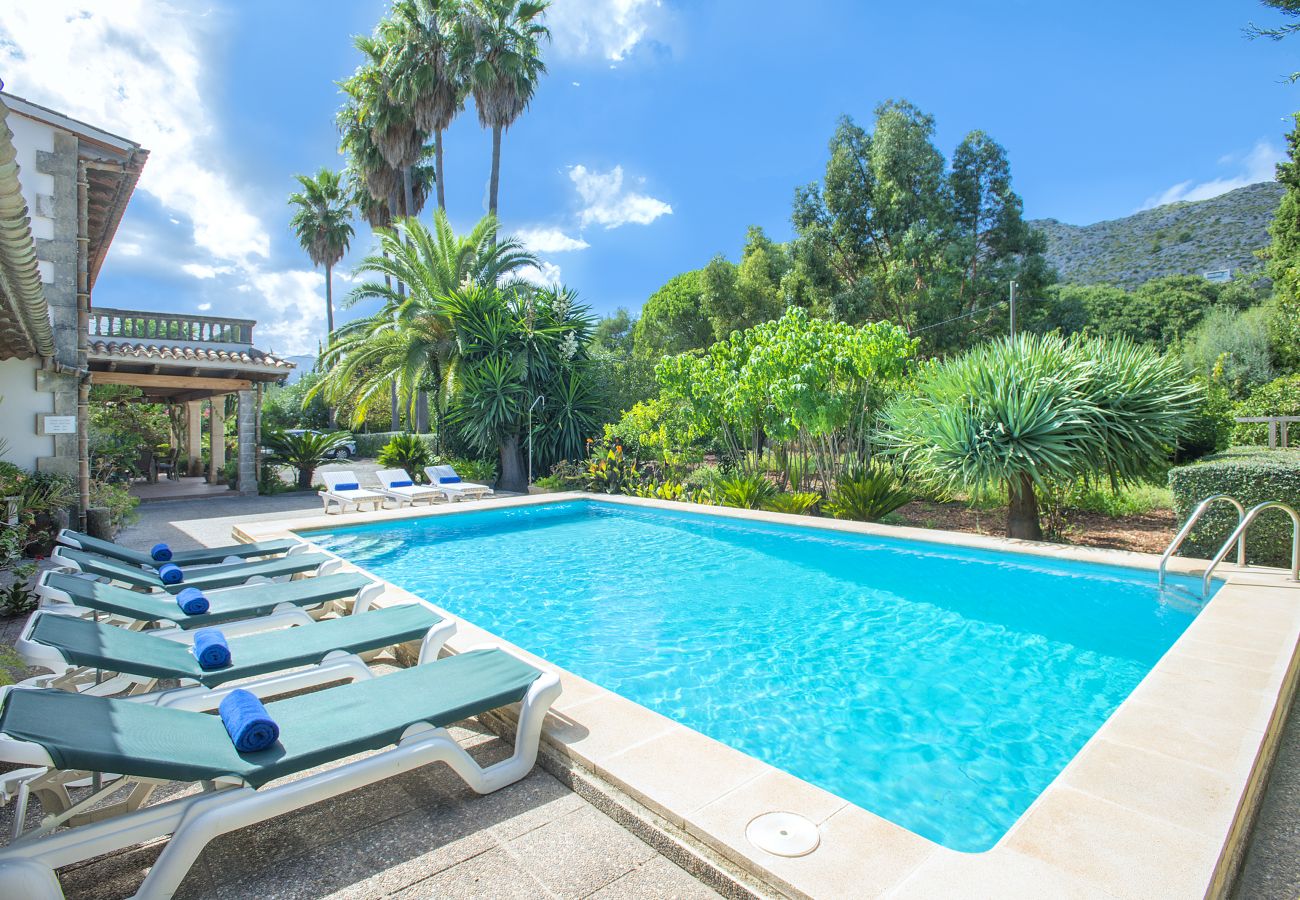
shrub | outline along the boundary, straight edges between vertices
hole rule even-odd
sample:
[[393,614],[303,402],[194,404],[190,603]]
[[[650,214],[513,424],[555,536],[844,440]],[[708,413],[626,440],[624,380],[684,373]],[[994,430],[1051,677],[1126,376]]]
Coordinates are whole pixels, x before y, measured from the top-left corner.
[[591,448],[587,466],[588,490],[610,494],[625,493],[640,480],[636,460],[626,458],[621,444],[608,445],[590,443]]
[[137,519],[136,508],[139,504],[139,499],[131,494],[127,488],[115,483],[97,481],[90,484],[90,506],[105,508],[109,510],[110,517],[115,531]]
[[428,443],[419,434],[403,433],[394,436],[379,452],[377,460],[382,466],[403,468],[415,483],[420,483],[425,479],[424,468],[431,464],[434,455]]
[[466,457],[443,457],[439,456],[433,458],[433,463],[450,465],[464,481],[479,483],[494,486],[497,480],[497,463],[492,460]]
[[1243,311],[1228,307],[1219,307],[1210,311],[1189,335],[1183,346],[1183,357],[1189,367],[1201,377],[1214,376],[1224,384],[1234,399],[1245,397],[1255,386],[1268,382],[1273,376],[1272,357],[1266,308],[1257,307]]
[[791,514],[811,514],[823,498],[816,492],[797,492],[781,493],[768,500],[764,508],[770,511]]
[[682,501],[687,499],[687,488],[680,482],[672,480],[664,481],[644,481],[632,487],[629,491],[631,495],[645,498],[675,501]]
[[1173,461],[1177,464],[1186,464],[1207,455],[1225,450],[1230,445],[1234,427],[1232,405],[1226,389],[1217,378],[1197,379],[1203,391],[1189,421],[1187,430],[1177,443]]
[[[1215,494],[1227,494],[1237,499],[1248,509],[1259,503],[1275,499],[1300,509],[1300,450],[1262,450],[1241,448],[1206,458],[1195,464],[1171,469],[1168,475],[1176,517],[1182,523],[1200,501]],[[1248,561],[1257,564],[1290,567],[1292,526],[1288,517],[1280,511],[1265,512],[1252,526],[1247,541]],[[1216,553],[1237,523],[1237,513],[1229,504],[1215,504],[1206,513],[1180,549],[1180,556],[1208,558]]]
[[[1232,411],[1233,417],[1288,416],[1300,416],[1300,373],[1281,377],[1258,387],[1246,399],[1235,404]],[[1232,438],[1233,444],[1267,445],[1268,426],[1264,423],[1235,423]],[[1295,436],[1296,443],[1300,445],[1300,427],[1293,425],[1291,431]]]
[[571,461],[561,461],[553,466],[550,474],[536,479],[535,484],[539,487],[549,490],[560,491],[579,490],[586,486],[587,480],[585,466]]
[[752,471],[720,476],[715,480],[713,487],[718,503],[722,505],[750,509],[763,509],[778,494],[775,486],[762,472]]
[[826,510],[836,518],[875,522],[911,501],[913,496],[900,485],[894,472],[886,468],[874,466],[867,469],[845,475],[836,486],[825,506]]
[[325,433],[306,431],[294,434],[280,431],[268,430],[263,442],[273,452],[275,460],[294,469],[297,473],[298,488],[306,490],[312,486],[312,478],[316,469],[328,460],[329,454],[349,439],[348,434],[341,432]]

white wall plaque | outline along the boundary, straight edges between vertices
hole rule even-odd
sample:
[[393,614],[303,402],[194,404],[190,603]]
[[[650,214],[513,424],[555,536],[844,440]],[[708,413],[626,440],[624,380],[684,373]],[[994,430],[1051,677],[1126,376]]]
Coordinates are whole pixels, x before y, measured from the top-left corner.
[[77,434],[77,419],[76,415],[70,416],[45,415],[40,417],[41,421],[40,433],[47,435],[66,434]]

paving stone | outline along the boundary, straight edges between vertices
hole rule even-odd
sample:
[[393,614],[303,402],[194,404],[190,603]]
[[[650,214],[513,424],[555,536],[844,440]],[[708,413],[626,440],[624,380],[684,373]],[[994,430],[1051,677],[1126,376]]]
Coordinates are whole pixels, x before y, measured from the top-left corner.
[[595,900],[635,900],[639,898],[673,898],[677,900],[706,900],[720,896],[698,881],[678,866],[662,856],[655,856],[639,867],[590,895]]
[[512,857],[502,849],[494,849],[474,857],[392,895],[395,900],[423,900],[436,897],[442,900],[460,900],[465,897],[480,900],[529,900],[554,897]]
[[654,850],[592,807],[585,805],[570,814],[526,833],[508,844],[509,851],[549,889],[560,897],[583,897],[616,880],[656,855]]

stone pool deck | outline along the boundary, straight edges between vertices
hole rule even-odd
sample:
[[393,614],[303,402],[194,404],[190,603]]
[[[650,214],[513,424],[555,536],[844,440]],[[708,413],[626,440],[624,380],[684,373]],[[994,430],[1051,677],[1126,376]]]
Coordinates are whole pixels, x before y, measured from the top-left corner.
[[[471,792],[446,766],[431,766],[223,837],[207,847],[176,896],[192,900],[261,900],[265,898],[604,898],[672,897],[693,900],[720,896],[539,767],[523,780],[484,797]],[[144,549],[162,540],[179,549],[229,543],[233,523],[299,517],[321,509],[314,494],[241,498],[232,494],[228,498],[152,503],[141,507],[140,521],[118,536],[123,544]],[[157,842],[60,871],[66,897],[99,900],[127,897],[133,894],[164,844]],[[509,747],[492,733],[469,721],[452,730],[482,765],[509,754]],[[7,842],[12,807],[0,807],[0,843]]]
[[[285,819],[241,831],[212,844],[184,884],[181,897],[567,896],[685,897],[717,896],[714,892],[540,768],[519,784],[482,798],[472,794],[440,766],[315,806]],[[1296,898],[1300,893],[1300,724],[1293,708],[1275,771],[1266,792],[1235,895],[1242,898]],[[262,526],[314,516],[320,508],[314,497],[284,495],[272,498],[235,498],[149,505],[138,524],[122,535],[123,542],[142,547],[163,539],[177,547],[228,542],[232,527],[256,522]],[[128,895],[158,851],[154,845],[63,871],[68,896],[107,897]],[[963,890],[914,891],[922,886],[913,882],[913,894],[904,889],[898,896],[1018,896],[1008,883],[966,883]],[[503,751],[500,740],[472,725],[458,731],[465,743],[486,758]],[[856,881],[824,896],[879,896],[870,882]],[[1147,896],[1188,896],[1168,884]],[[1079,896],[1106,896],[1075,881]]]

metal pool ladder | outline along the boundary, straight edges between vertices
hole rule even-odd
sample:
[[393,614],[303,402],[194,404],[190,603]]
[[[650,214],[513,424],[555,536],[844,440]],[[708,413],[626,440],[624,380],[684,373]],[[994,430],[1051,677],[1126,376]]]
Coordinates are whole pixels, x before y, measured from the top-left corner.
[[[1201,501],[1193,511],[1182,528],[1177,534],[1162,556],[1158,568],[1158,580],[1160,587],[1164,586],[1168,561],[1179,548],[1209,506],[1217,502],[1227,502],[1238,510],[1238,531],[1246,517],[1244,506],[1237,499],[1225,494],[1211,496]],[[1244,535],[1238,539],[1238,566],[1246,566]]]
[[1291,580],[1300,582],[1300,515],[1290,506],[1279,501],[1267,501],[1257,505],[1247,512],[1212,560],[1202,579],[1202,594],[1207,597],[1213,569],[1224,559],[1233,543],[1239,543],[1239,563],[1244,565],[1245,539],[1247,530],[1260,513],[1272,508],[1279,508],[1286,512],[1292,521],[1293,529],[1291,573]]

